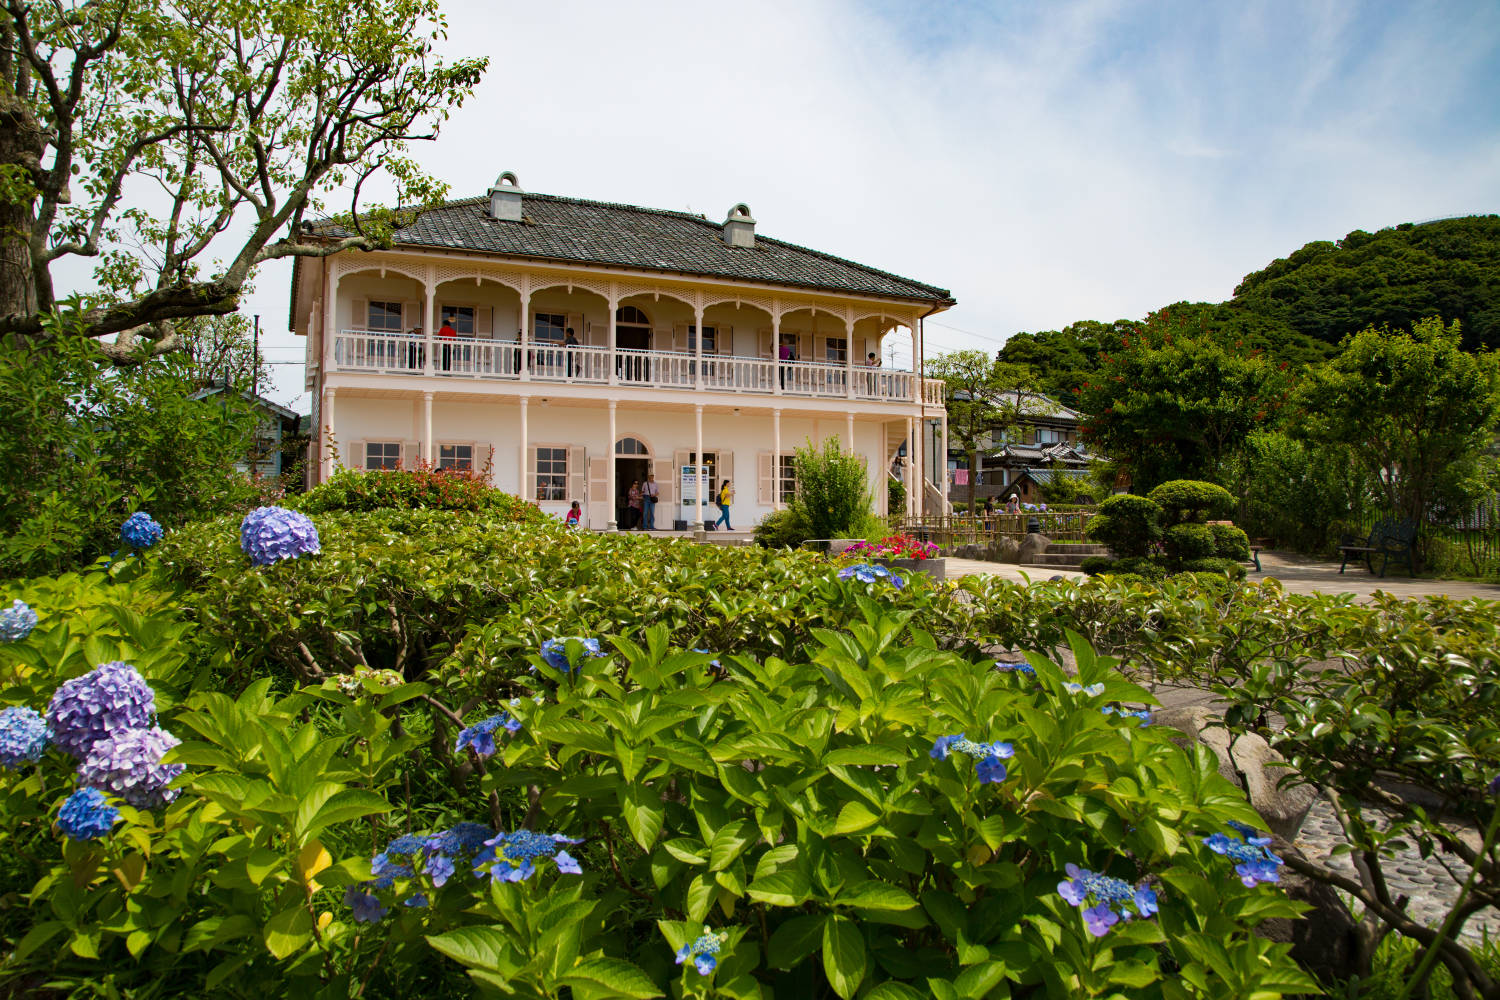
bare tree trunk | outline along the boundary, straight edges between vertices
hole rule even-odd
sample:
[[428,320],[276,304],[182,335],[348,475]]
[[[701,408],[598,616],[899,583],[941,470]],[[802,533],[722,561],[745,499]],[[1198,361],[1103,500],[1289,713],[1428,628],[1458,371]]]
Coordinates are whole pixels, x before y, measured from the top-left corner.
[[[0,315],[32,316],[38,312],[35,276],[29,242],[35,227],[34,200],[31,196],[31,164],[38,163],[43,151],[43,130],[23,98],[17,96],[17,89],[24,91],[28,82],[24,68],[16,69],[7,57],[0,82],[0,171],[4,171],[0,189]],[[7,26],[0,34],[0,45],[9,50],[13,44],[14,34]]]

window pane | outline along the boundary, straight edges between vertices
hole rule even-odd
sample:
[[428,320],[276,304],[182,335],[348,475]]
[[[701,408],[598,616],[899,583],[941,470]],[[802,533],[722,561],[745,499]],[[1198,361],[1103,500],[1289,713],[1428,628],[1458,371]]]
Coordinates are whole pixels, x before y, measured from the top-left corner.
[[795,495],[795,460],[793,455],[781,455],[781,465],[780,502],[789,504]]
[[[716,353],[717,332],[715,327],[704,326],[704,342],[703,349],[704,353]],[[688,352],[696,353],[697,330],[695,325],[688,325]]]
[[472,445],[439,445],[439,455],[438,468],[443,469],[464,470],[468,471],[473,469]]
[[366,442],[366,460],[365,465],[367,469],[399,469],[401,458],[401,446],[399,442]]
[[467,337],[474,336],[476,331],[474,307],[445,305],[440,307],[438,311],[438,322],[440,326],[445,320],[450,324],[458,335]]
[[538,343],[551,342],[562,343],[565,337],[566,317],[560,314],[537,313],[534,317],[534,338]]
[[843,362],[847,360],[847,343],[845,338],[826,338],[826,359],[831,362]]
[[536,500],[565,500],[567,481],[567,448],[538,447],[536,454],[537,493]]
[[400,332],[402,328],[402,310],[400,302],[376,301],[370,301],[368,305],[367,328],[373,330],[395,332]]

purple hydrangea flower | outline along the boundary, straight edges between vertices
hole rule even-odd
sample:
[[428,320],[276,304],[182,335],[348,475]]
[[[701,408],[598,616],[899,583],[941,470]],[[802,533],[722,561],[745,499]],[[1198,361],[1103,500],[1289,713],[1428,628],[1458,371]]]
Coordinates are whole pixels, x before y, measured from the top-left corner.
[[1111,927],[1122,919],[1145,918],[1159,912],[1155,892],[1146,886],[1134,886],[1123,880],[1084,869],[1069,862],[1065,867],[1068,879],[1058,884],[1058,892],[1068,904],[1082,910],[1086,927],[1093,936],[1102,937]]
[[950,753],[961,753],[976,760],[976,774],[982,783],[999,783],[1005,780],[1008,773],[1003,761],[1012,757],[1014,753],[1012,744],[1005,742],[980,743],[968,740],[964,733],[937,738],[929,755],[935,759],[945,760]]
[[873,584],[881,580],[885,580],[897,589],[902,589],[905,584],[904,578],[881,565],[875,564],[861,563],[848,566],[838,572],[838,579],[846,581],[852,579],[862,583]]
[[603,656],[599,640],[595,638],[569,637],[562,637],[545,640],[540,648],[540,656],[544,661],[558,670],[567,673],[574,669],[574,665],[570,662],[567,651],[567,643],[574,640],[583,646],[585,657],[594,658]]
[[120,816],[118,808],[108,803],[104,795],[96,788],[82,788],[72,793],[64,802],[59,812],[58,827],[63,834],[75,840],[94,840],[107,835]]
[[1500,775],[1498,775],[1488,783],[1488,791],[1492,794],[1500,794]]
[[283,559],[291,559],[320,552],[320,542],[316,527],[306,515],[277,506],[259,507],[246,515],[241,524],[241,549],[250,557],[252,564],[259,566],[269,565]]
[[121,526],[120,537],[125,544],[136,549],[148,549],[163,537],[163,530],[160,524],[144,511],[137,511],[129,516]]
[[723,944],[727,942],[729,935],[722,933],[705,932],[692,942],[684,945],[677,950],[675,960],[680,966],[690,959],[700,975],[706,976],[713,972],[717,964],[717,956]]
[[502,727],[506,732],[513,734],[522,728],[521,722],[507,713],[502,712],[464,729],[458,735],[455,746],[455,753],[462,753],[465,748],[471,748],[480,759],[491,757],[496,751],[494,732]]
[[14,642],[26,639],[37,624],[37,615],[26,603],[19,599],[15,599],[10,607],[0,611],[0,641]]
[[137,808],[150,808],[171,803],[181,791],[167,786],[186,770],[183,764],[161,764],[162,755],[181,742],[167,731],[154,726],[149,728],[118,730],[96,741],[89,747],[78,767],[78,773],[84,784],[111,792]]
[[103,664],[84,676],[64,682],[54,693],[47,712],[47,720],[57,746],[81,761],[93,743],[117,731],[148,728],[155,724],[154,692],[134,667],[124,662],[116,661]]
[[1116,715],[1122,718],[1133,718],[1139,720],[1141,728],[1150,725],[1153,719],[1152,713],[1146,709],[1135,710],[1109,705],[1100,707],[1100,712],[1105,715]]
[[451,858],[444,854],[434,853],[429,856],[424,867],[424,873],[430,876],[435,886],[441,888],[454,873],[455,867]]
[[408,897],[403,902],[404,906],[410,908],[425,908],[429,906],[429,901],[427,895],[422,893],[418,893]]
[[359,886],[351,885],[345,891],[344,902],[353,912],[354,920],[361,923],[371,923],[378,922],[386,916],[388,910],[376,896],[362,890]]
[[509,882],[518,882],[529,878],[536,870],[535,861],[553,859],[559,870],[573,874],[582,873],[578,863],[563,849],[563,845],[583,842],[560,834],[540,834],[522,829],[511,833],[499,833],[485,844],[494,849],[495,857],[489,869],[490,877]]
[[477,852],[484,847],[486,841],[495,836],[495,831],[489,827],[479,823],[461,822],[448,830],[433,834],[425,838],[424,849],[430,852],[448,855],[465,855]]
[[14,769],[39,760],[51,738],[43,716],[30,708],[21,706],[13,706],[0,711],[0,767]]
[[1269,850],[1271,838],[1257,835],[1257,831],[1246,825],[1231,821],[1230,825],[1241,834],[1241,839],[1232,838],[1222,833],[1215,833],[1203,838],[1203,842],[1210,850],[1235,862],[1235,870],[1244,886],[1252,888],[1261,883],[1279,883],[1279,869],[1284,862]]
[[995,664],[996,669],[1003,672],[1020,674],[1032,677],[1035,677],[1036,671],[1028,662],[1014,662],[996,661]]

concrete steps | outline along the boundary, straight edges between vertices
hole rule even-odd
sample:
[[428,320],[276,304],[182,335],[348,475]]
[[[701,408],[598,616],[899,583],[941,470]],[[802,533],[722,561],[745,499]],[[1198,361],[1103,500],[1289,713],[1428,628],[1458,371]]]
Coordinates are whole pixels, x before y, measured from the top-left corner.
[[1048,545],[1046,549],[1024,565],[1054,569],[1061,568],[1078,569],[1085,558],[1092,556],[1106,556],[1110,553],[1106,547],[1098,544],[1077,542],[1053,542]]

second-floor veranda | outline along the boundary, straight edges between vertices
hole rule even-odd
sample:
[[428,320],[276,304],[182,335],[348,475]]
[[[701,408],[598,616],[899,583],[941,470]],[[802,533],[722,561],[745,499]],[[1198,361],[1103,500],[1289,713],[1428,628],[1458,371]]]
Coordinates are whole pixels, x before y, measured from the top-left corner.
[[869,302],[847,297],[807,294],[780,295],[662,279],[628,280],[542,268],[517,270],[390,261],[375,266],[339,261],[322,290],[333,302],[331,309],[318,304],[316,326],[332,334],[315,338],[309,361],[330,375],[410,377],[432,390],[447,384],[467,393],[517,383],[689,391],[942,406],[942,384],[892,363],[892,342],[900,354],[920,357],[920,311],[909,304]]

